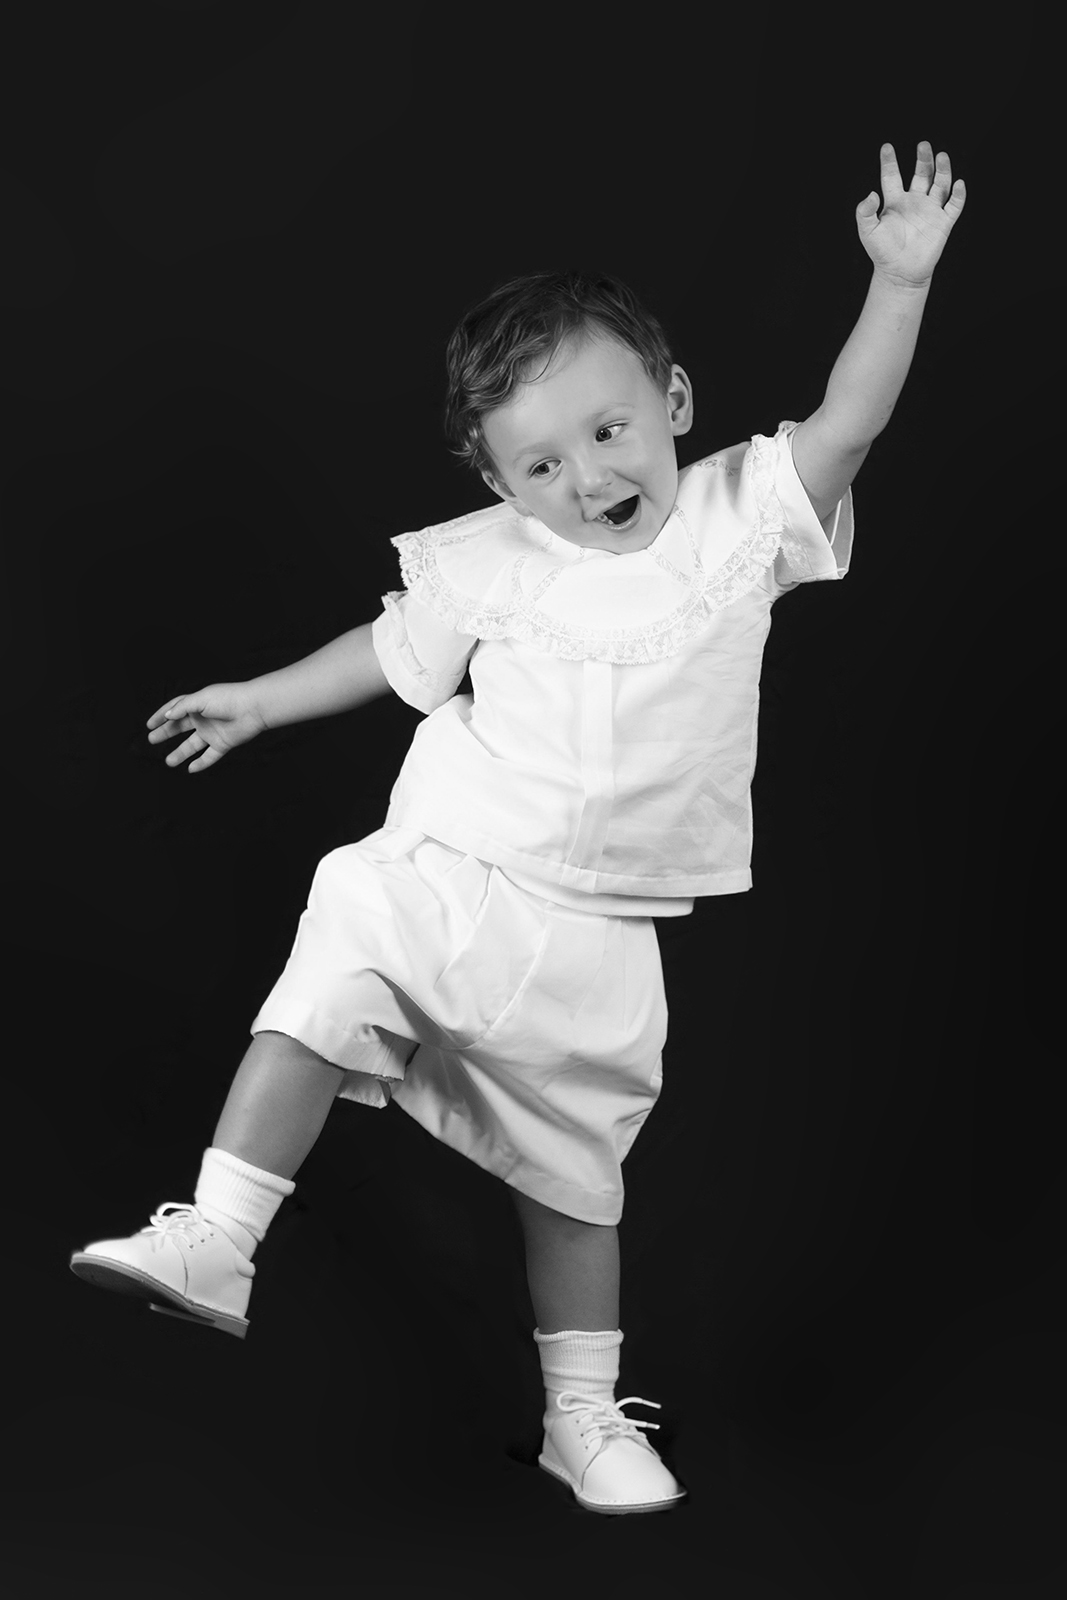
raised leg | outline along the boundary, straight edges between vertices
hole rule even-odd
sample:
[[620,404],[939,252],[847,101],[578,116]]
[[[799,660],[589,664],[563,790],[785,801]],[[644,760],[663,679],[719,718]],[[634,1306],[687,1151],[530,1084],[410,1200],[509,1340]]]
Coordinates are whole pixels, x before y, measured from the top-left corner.
[[213,1146],[278,1176],[291,1179],[314,1145],[344,1078],[344,1072],[296,1040],[284,1034],[269,1031],[256,1034],[237,1071],[214,1134]]

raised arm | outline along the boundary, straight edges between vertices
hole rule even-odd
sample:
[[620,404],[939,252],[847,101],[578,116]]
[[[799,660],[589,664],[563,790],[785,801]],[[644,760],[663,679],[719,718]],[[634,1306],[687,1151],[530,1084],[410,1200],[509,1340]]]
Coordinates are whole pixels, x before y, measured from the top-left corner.
[[367,623],[345,633],[309,656],[283,669],[243,682],[214,684],[167,702],[148,721],[149,739],[153,744],[185,732],[189,737],[165,758],[173,767],[192,757],[188,771],[195,772],[209,768],[233,748],[268,728],[350,710],[390,689],[372,644],[372,624]]
[[881,146],[882,210],[874,191],[856,208],[858,235],[875,267],[861,316],[835,364],[821,406],[794,431],[792,442],[794,463],[820,520],[831,513],[852,481],[875,438],[887,424],[910,368],[934,268],[966,200],[963,180],[952,181],[949,157],[944,151],[935,156],[928,141],[918,144],[916,167],[909,189],[905,190],[892,144]]

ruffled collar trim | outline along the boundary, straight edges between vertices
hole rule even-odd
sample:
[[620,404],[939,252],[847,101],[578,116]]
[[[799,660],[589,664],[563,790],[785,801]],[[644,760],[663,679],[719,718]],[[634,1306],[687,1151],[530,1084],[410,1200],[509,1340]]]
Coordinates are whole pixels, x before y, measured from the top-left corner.
[[[654,541],[644,549],[623,554],[573,545],[532,517],[523,517],[501,504],[392,540],[398,550],[405,589],[455,631],[484,640],[510,637],[563,659],[630,664],[652,663],[672,657],[718,613],[758,585],[780,549],[785,517],[774,486],[774,441],[756,435],[738,467],[736,452],[708,457],[680,473],[677,503]],[[740,470],[748,477],[739,497],[708,478],[713,473],[735,478]],[[714,506],[716,487],[723,500]]]

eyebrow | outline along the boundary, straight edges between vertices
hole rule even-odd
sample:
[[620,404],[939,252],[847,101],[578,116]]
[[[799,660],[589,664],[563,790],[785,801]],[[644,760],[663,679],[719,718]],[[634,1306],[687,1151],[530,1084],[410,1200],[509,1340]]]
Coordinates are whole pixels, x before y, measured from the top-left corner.
[[[633,409],[634,402],[623,400],[618,400],[610,402],[587,418],[587,422],[592,423],[605,415],[622,408]],[[539,442],[520,451],[512,460],[512,466],[516,465],[527,456],[538,455],[547,452],[551,449],[551,443]]]

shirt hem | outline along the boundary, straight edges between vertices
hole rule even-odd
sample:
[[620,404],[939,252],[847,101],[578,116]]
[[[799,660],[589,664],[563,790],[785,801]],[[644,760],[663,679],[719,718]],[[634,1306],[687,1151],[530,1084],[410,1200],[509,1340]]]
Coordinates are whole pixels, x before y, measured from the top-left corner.
[[[742,892],[752,887],[751,871],[748,867],[716,872],[659,879],[636,875],[612,874],[528,855],[453,818],[410,806],[390,806],[384,826],[390,827],[414,827],[443,844],[504,869],[524,874],[549,888],[554,885],[592,895],[611,895],[656,900],[692,899],[712,895]],[[648,915],[662,914],[649,909]]]

